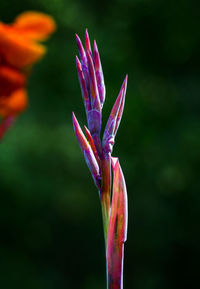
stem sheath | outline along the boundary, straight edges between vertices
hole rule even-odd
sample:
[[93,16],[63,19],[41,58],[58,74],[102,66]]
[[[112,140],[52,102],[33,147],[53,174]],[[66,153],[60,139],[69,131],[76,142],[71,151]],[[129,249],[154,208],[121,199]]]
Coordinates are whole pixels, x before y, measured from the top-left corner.
[[104,232],[105,244],[105,251],[107,247],[107,240],[109,221],[110,209],[110,205],[111,177],[111,159],[110,155],[104,154],[103,153],[102,159],[102,163],[101,161],[102,167],[101,166],[102,174],[102,183],[100,195],[102,211],[103,223]]

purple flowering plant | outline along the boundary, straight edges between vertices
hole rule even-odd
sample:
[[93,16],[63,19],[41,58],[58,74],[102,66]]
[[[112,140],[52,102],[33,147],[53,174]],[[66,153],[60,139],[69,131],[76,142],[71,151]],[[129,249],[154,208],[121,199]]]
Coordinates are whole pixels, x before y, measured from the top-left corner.
[[[80,59],[76,56],[76,64],[86,113],[88,129],[85,125],[85,136],[73,112],[72,114],[73,124],[76,136],[85,159],[99,193],[102,210],[103,223],[106,255],[107,283],[107,289],[123,289],[123,274],[124,242],[126,241],[128,212],[127,205],[127,193],[125,181],[122,170],[120,166],[118,158],[112,157],[112,152],[116,135],[122,116],[124,107],[127,82],[127,76],[126,76],[110,114],[101,140],[100,135],[102,127],[102,109],[104,104],[106,91],[105,88],[103,72],[97,45],[95,40],[92,53],[89,36],[86,29],[85,38],[85,49],[80,39],[76,34],[76,39],[78,47]],[[111,168],[113,172],[113,182],[111,176]]]

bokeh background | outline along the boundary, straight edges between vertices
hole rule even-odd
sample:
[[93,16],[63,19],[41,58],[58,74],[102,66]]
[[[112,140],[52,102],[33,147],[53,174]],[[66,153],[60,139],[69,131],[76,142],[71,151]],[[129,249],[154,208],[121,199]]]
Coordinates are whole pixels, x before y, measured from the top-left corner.
[[29,108],[16,122],[14,127],[10,129],[0,146],[0,289],[19,289],[105,289],[104,245],[100,205],[98,195],[75,138],[71,122],[71,111],[75,111],[82,126],[86,120],[75,65],[75,56],[77,52],[74,35],[76,31],[83,39],[84,29],[88,28],[91,39],[97,39],[103,66],[107,92],[106,102],[104,106],[104,125],[126,72],[129,76],[125,111],[117,137],[113,155],[119,156],[126,179],[129,199],[129,221],[128,240],[125,246],[125,256],[124,287],[131,289],[172,289],[197,288],[199,283],[200,237],[200,185],[199,176],[200,154],[200,116],[199,111],[200,97],[200,30],[198,1],[192,0],[177,1],[141,0],[82,1],[72,0],[26,0],[14,1],[0,0],[0,20],[9,23],[20,13],[27,10],[35,10],[47,13],[54,17],[58,26],[57,31],[47,43],[48,52],[44,59],[34,67],[28,84]]

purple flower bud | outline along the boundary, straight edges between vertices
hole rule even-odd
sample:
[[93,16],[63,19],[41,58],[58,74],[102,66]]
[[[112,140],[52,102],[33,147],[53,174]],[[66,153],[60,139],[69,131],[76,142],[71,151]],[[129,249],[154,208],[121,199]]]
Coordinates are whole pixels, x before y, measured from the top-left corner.
[[81,61],[83,73],[84,74],[84,78],[86,83],[87,90],[89,87],[89,76],[87,60],[86,54],[84,48],[80,39],[78,35],[76,33],[76,40],[78,48]]
[[81,60],[81,62],[85,63],[87,66],[87,60],[85,51],[81,41],[78,35],[76,34],[75,33],[77,45],[78,47],[79,53]]
[[103,106],[105,99],[105,88],[103,72],[101,63],[99,54],[98,49],[96,42],[95,40],[94,42],[94,57],[93,55],[94,63],[95,73],[96,75],[97,83],[99,94],[100,101],[101,103],[101,107]]
[[100,189],[101,177],[100,178],[99,166],[92,149],[89,143],[84,135],[76,118],[73,112],[72,115],[73,124],[75,132],[75,133],[81,149],[83,153],[87,164],[90,170],[95,183],[98,188],[99,189]]
[[121,88],[120,92],[117,98],[113,107],[106,126],[103,137],[103,148],[106,153],[111,153],[113,148],[114,142],[115,137],[120,123],[123,111],[125,99],[126,90],[127,82],[127,76],[126,76]]
[[[76,34],[76,39],[79,51],[81,62],[78,59],[76,60],[79,79],[80,83],[86,111],[87,116],[88,126],[94,141],[95,145],[99,148],[98,151],[100,151],[99,144],[99,139],[101,127],[101,110],[105,96],[105,91],[102,70],[98,51],[96,43],[94,49],[94,57],[92,54],[90,42],[89,37],[87,30],[86,29],[85,38],[85,45],[86,49],[84,49],[80,39]],[[100,99],[99,92],[101,95],[101,101]]]
[[99,135],[101,130],[101,113],[97,110],[93,109],[93,110],[88,111],[87,117],[88,121],[88,127],[90,131],[92,136],[96,134],[97,135]]
[[93,60],[91,56],[87,50],[86,54],[87,53],[88,66],[89,74],[90,90],[91,104],[92,108],[97,110],[100,111],[101,111],[101,105],[99,97],[99,93],[98,90],[96,77],[93,62]]
[[90,42],[88,31],[86,28],[85,37],[85,43],[86,51],[90,52],[92,54]]
[[125,98],[127,86],[128,75],[126,75],[125,79],[122,85],[123,89],[123,95],[119,110],[117,115],[115,128],[114,133],[116,135],[118,128],[120,124],[124,108],[125,100]]
[[81,64],[77,56],[76,57],[76,62],[78,74],[80,84],[83,98],[84,103],[86,111],[86,114],[91,108],[90,101],[87,89],[86,84],[84,77],[84,74],[83,73]]

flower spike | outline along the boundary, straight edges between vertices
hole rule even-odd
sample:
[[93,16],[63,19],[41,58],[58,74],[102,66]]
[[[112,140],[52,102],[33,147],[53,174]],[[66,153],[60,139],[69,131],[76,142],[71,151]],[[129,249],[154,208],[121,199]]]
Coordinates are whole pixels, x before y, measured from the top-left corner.
[[100,177],[99,168],[98,164],[91,147],[89,143],[85,137],[76,118],[74,113],[72,113],[73,126],[74,126],[75,133],[81,149],[83,153],[87,164],[90,170],[95,183],[99,190],[100,186]]
[[[102,109],[105,99],[105,89],[104,78],[99,54],[96,42],[94,40],[94,50],[92,54],[88,31],[86,29],[85,38],[85,50],[77,34],[76,39],[80,56],[80,60],[76,58],[77,69],[87,116],[88,128],[85,126],[86,138],[84,135],[73,113],[73,122],[75,133],[86,161],[91,172],[96,185],[99,190],[99,195],[101,203],[102,211],[106,255],[107,277],[107,289],[123,289],[123,255],[124,243],[126,239],[127,229],[127,195],[125,181],[118,159],[111,156],[115,138],[122,116],[124,107],[127,81],[127,76],[126,76],[114,105],[112,109],[104,132],[102,142],[100,137],[102,118]],[[112,179],[111,170],[111,162],[112,160],[113,178],[113,193],[111,194]]]

